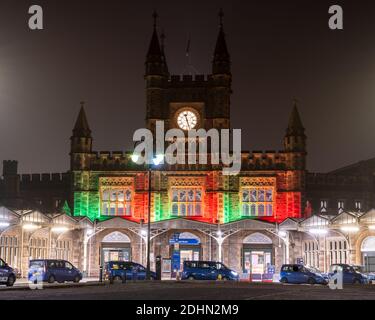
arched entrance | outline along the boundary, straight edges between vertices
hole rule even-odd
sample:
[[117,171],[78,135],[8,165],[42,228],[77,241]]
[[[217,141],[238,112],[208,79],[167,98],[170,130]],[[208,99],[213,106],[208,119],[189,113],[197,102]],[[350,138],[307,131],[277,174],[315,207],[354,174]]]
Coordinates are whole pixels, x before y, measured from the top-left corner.
[[375,236],[370,236],[366,238],[365,238],[363,242],[362,241],[361,249],[363,261],[363,263],[366,272],[375,272]]
[[255,280],[259,277],[260,281],[262,279],[263,275],[268,273],[268,268],[272,265],[273,257],[273,244],[272,239],[265,235],[261,233],[253,233],[245,238],[243,241],[243,247],[242,262],[244,274],[245,273],[251,274],[253,279]]
[[101,261],[105,263],[109,261],[131,261],[132,257],[131,253],[131,241],[129,237],[125,234],[118,231],[116,231],[109,234],[104,237],[101,243]]
[[183,232],[181,233],[177,232],[172,235],[169,241],[172,260],[172,271],[178,271],[182,270],[184,261],[200,261],[202,254],[201,241],[199,237],[189,232]]

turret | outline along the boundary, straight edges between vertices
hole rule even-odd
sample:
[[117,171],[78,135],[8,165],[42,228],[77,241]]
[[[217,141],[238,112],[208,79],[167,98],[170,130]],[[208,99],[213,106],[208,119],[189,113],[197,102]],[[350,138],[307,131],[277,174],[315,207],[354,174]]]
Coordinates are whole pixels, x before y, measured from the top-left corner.
[[75,125],[73,130],[73,134],[71,138],[71,151],[70,155],[71,159],[71,170],[88,170],[90,166],[90,155],[92,151],[92,141],[93,141],[87,119],[84,107],[84,103],[81,103],[81,108]]
[[219,29],[219,33],[216,44],[213,61],[212,66],[212,71],[213,75],[224,75],[231,76],[231,60],[229,52],[227,47],[224,29],[223,20],[224,14],[222,9],[219,14],[220,22]]
[[164,33],[162,37],[162,45],[160,45],[157,29],[157,20],[158,16],[156,12],[153,15],[154,23],[153,28],[153,32],[146,58],[145,66],[146,72],[145,72],[147,108],[146,115],[147,123],[147,127],[151,129],[154,125],[155,120],[166,116],[166,112],[163,107],[163,95],[164,89],[169,78],[169,74],[164,47]]
[[4,194],[5,198],[12,199],[16,198],[19,196],[20,186],[20,179],[18,173],[18,162],[16,161],[7,160],[3,161],[3,167],[4,189]]
[[304,128],[301,120],[296,102],[295,101],[292,112],[290,116],[288,126],[284,140],[284,148],[286,153],[289,153],[288,160],[290,168],[304,170],[306,166],[306,141],[305,128]]
[[212,85],[213,91],[212,95],[213,99],[213,106],[212,110],[213,126],[217,128],[230,128],[230,99],[232,92],[232,87],[231,60],[226,41],[223,23],[224,12],[221,10],[219,14],[220,23],[219,26],[219,32],[215,48],[212,64]]

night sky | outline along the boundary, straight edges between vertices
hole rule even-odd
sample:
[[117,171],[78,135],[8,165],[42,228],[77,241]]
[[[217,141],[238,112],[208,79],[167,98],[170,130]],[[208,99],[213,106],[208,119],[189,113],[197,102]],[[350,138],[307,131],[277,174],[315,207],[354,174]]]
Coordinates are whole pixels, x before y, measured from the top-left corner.
[[[112,151],[131,149],[133,132],[144,125],[145,110],[144,81],[144,62],[152,31],[152,12],[155,7],[159,14],[159,29],[164,28],[167,36],[166,53],[171,74],[181,74],[186,68],[185,48],[190,34],[192,63],[199,73],[209,73],[218,30],[218,12],[221,6],[225,12],[224,24],[233,65],[232,127],[243,129],[243,150],[281,150],[293,98],[300,100],[300,111],[308,136],[308,168],[312,171],[327,171],[375,156],[375,1],[246,1],[242,0],[222,1],[179,1],[175,0],[145,1],[108,0],[104,1],[72,0],[25,1],[1,0],[0,7],[0,159],[14,159],[19,161],[19,171],[23,173],[65,171],[69,169],[69,140],[82,100],[86,101],[86,111],[93,134],[95,150]],[[333,4],[341,4],[344,10],[344,31],[331,31],[328,27],[328,7]],[[33,4],[40,4],[44,10],[44,31],[32,31],[28,29],[28,7]]]

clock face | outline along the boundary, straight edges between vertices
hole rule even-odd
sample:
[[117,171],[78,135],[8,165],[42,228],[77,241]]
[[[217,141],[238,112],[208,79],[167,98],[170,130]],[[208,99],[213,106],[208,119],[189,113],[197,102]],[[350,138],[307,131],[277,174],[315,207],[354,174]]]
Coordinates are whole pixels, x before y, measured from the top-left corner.
[[190,130],[195,129],[198,123],[197,115],[192,111],[188,110],[186,110],[181,112],[180,112],[177,118],[177,123],[179,127],[183,130],[187,131]]

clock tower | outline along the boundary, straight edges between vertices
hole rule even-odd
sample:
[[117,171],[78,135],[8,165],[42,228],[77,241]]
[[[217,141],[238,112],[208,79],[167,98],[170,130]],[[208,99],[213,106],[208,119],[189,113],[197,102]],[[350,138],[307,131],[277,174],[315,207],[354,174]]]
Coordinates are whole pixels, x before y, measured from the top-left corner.
[[164,35],[159,36],[157,29],[157,16],[154,12],[154,29],[146,59],[146,72],[145,76],[146,86],[146,125],[154,134],[156,121],[164,121],[165,130],[179,128],[185,131],[202,128],[208,130],[212,128],[223,129],[230,129],[230,103],[232,79],[230,55],[227,47],[223,23],[223,12],[221,11],[219,16],[220,20],[218,36],[212,62],[212,73],[208,75],[171,75],[169,71],[165,52]]

